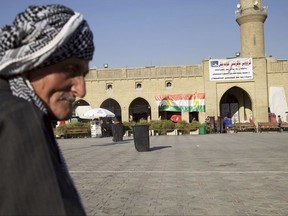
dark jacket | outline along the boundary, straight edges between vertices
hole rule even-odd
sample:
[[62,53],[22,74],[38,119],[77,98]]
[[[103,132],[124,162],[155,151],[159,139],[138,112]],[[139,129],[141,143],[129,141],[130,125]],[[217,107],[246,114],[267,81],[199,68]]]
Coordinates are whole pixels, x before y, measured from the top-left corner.
[[68,173],[64,168],[63,162],[61,159],[59,149],[53,134],[53,130],[49,118],[35,106],[27,101],[13,96],[11,92],[7,81],[0,77],[0,170],[1,174],[0,179],[0,215],[86,215],[83,207],[73,183]]

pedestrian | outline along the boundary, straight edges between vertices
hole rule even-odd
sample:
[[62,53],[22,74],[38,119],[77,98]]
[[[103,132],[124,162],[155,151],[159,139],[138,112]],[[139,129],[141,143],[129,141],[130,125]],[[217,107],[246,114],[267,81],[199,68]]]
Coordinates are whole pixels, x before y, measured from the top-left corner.
[[112,141],[114,142],[123,141],[124,132],[124,127],[121,121],[120,121],[115,117],[113,117],[112,120],[112,134],[113,136]]
[[232,123],[231,114],[229,113],[224,117],[224,121],[223,119],[225,129],[228,130],[231,128],[232,128]]
[[30,6],[23,12],[17,15],[13,23],[0,29],[0,155],[0,215],[86,215],[81,199],[74,184],[53,133],[51,121],[60,121],[70,119],[72,112],[72,105],[76,98],[84,97],[86,93],[84,76],[88,73],[89,68],[88,64],[92,58],[94,50],[93,35],[86,21],[82,15],[65,6],[53,4],[41,6]]
[[279,129],[281,130],[282,122],[281,116],[279,114],[278,116],[278,120],[277,121]]

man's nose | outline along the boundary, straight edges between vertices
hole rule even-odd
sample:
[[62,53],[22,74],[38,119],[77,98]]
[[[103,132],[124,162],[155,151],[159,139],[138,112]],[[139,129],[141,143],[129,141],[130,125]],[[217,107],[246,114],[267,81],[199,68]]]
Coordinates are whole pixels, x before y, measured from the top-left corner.
[[73,78],[72,90],[75,96],[81,98],[85,96],[86,94],[86,87],[85,80],[84,76],[78,76]]

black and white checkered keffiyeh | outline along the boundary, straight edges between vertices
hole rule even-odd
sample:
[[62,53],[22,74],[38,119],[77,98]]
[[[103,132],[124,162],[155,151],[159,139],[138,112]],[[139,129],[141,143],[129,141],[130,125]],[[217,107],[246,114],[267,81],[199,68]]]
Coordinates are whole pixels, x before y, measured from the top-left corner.
[[17,15],[14,21],[11,25],[7,25],[0,29],[0,76],[6,77],[9,81],[11,90],[14,95],[25,99],[31,101],[43,111],[47,112],[41,101],[34,92],[24,73],[32,69],[47,66],[51,64],[56,63],[71,57],[75,57],[86,60],[92,60],[94,50],[93,35],[86,21],[84,20],[82,15],[62,5],[53,4],[55,5],[37,6],[30,6],[23,12]]

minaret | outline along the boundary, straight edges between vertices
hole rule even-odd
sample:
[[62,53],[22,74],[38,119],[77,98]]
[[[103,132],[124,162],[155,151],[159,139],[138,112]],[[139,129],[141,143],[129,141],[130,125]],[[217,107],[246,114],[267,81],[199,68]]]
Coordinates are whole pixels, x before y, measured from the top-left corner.
[[267,17],[267,7],[262,7],[262,0],[241,0],[237,5],[237,10],[235,11],[237,15],[236,20],[240,27],[241,47],[241,57],[265,57],[264,32],[264,23]]

